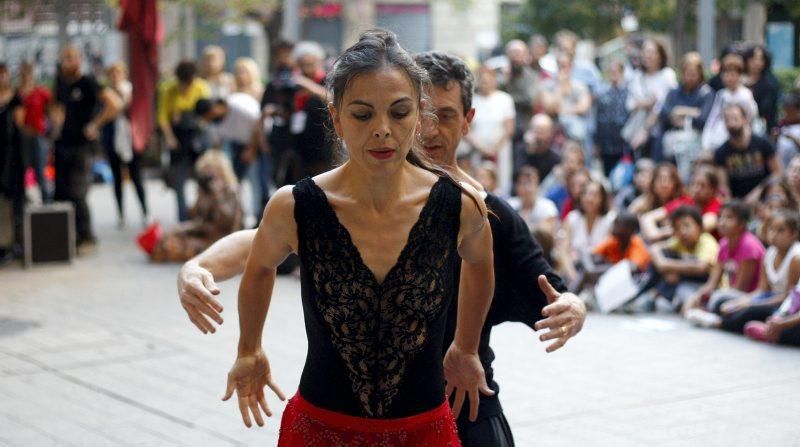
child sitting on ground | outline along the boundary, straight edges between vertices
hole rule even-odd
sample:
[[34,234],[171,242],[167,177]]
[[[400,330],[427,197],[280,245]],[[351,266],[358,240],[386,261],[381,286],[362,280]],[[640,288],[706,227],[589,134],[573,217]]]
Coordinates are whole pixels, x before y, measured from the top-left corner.
[[679,310],[686,299],[698,290],[707,280],[712,267],[716,264],[719,248],[717,241],[710,233],[703,231],[703,217],[699,208],[693,205],[682,205],[673,211],[670,218],[674,234],[670,239],[651,245],[652,266],[650,270],[651,275],[647,283],[642,289],[641,293],[654,286],[659,295],[672,303],[674,309]]
[[797,213],[789,210],[780,210],[775,212],[767,223],[767,239],[770,244],[765,255],[758,288],[749,295],[726,302],[720,307],[722,319],[720,327],[725,330],[741,334],[746,323],[752,320],[764,321],[776,311],[789,294],[790,290],[790,284],[796,284],[800,278],[800,242],[796,241],[800,233],[800,218]]
[[638,219],[636,215],[628,211],[622,211],[614,219],[610,236],[595,247],[591,252],[590,256],[586,256],[582,261],[585,272],[582,283],[577,287],[578,291],[585,286],[594,286],[601,275],[613,265],[624,260],[630,261],[632,270],[636,272],[642,272],[646,270],[650,262],[650,257],[645,244],[641,237],[636,234],[638,230]]
[[764,322],[756,320],[745,323],[744,332],[749,338],[760,341],[800,346],[800,287],[796,286],[788,295],[778,310]]
[[722,208],[718,224],[718,232],[722,237],[716,265],[712,269],[707,282],[683,304],[683,314],[694,324],[705,327],[717,327],[721,324],[720,309],[725,302],[745,296],[757,288],[765,250],[758,238],[747,230],[750,213],[746,205],[741,200],[735,199],[725,203]]

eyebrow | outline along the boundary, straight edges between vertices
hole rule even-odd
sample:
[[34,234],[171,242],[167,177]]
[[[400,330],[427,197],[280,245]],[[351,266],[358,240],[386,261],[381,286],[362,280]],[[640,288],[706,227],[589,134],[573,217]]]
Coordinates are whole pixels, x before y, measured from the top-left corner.
[[[375,107],[371,104],[365,101],[357,99],[355,99],[348,104],[348,106],[353,105],[361,105],[366,106],[371,108]],[[390,107],[402,102],[411,101],[411,97],[404,97],[394,101],[390,106]]]

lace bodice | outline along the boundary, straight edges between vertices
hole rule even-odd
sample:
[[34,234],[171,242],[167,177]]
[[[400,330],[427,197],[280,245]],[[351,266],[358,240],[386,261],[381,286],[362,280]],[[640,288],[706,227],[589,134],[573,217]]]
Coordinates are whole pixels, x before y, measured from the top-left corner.
[[441,179],[434,185],[418,219],[409,232],[408,239],[396,262],[381,284],[363,261],[346,228],[340,223],[323,190],[308,178],[299,182],[293,189],[302,274],[302,294],[309,350],[300,387],[301,394],[315,405],[353,415],[382,418],[401,417],[434,408],[443,401],[442,340],[445,328],[446,310],[456,291],[453,263],[458,261],[457,246],[461,201],[460,189],[450,181]]

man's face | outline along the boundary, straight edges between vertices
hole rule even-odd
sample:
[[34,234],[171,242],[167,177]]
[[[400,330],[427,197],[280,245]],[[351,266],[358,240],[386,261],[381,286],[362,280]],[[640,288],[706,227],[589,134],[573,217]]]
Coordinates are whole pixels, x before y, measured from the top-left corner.
[[63,49],[60,59],[60,65],[61,73],[66,76],[76,76],[79,72],[81,64],[81,56],[77,49],[71,47]]
[[735,107],[730,107],[725,109],[724,114],[724,119],[725,125],[731,137],[737,138],[742,135],[746,121],[745,117],[740,109]]
[[423,128],[423,146],[428,155],[439,165],[455,165],[455,157],[456,149],[460,142],[461,138],[469,132],[469,127],[474,114],[473,108],[465,116],[461,99],[461,88],[458,83],[452,82],[449,90],[435,85],[429,93],[433,102],[437,120],[427,120]]
[[303,55],[297,59],[297,66],[300,70],[304,76],[313,79],[317,74],[321,68],[321,63],[322,61],[313,55]]

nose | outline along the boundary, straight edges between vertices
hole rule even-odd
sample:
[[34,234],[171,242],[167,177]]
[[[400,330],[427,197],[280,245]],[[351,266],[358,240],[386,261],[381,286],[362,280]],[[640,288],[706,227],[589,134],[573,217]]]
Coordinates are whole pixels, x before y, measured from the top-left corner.
[[391,133],[390,128],[386,119],[382,119],[377,123],[377,127],[373,131],[373,136],[377,138],[388,138]]

